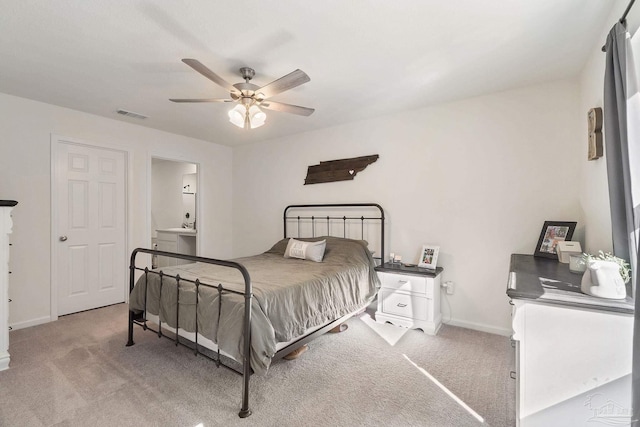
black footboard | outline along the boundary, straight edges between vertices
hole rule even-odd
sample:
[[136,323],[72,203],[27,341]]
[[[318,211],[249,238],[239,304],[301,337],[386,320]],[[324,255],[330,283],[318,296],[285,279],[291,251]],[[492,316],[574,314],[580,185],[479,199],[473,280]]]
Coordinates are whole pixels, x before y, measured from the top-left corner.
[[[162,293],[163,277],[169,277],[175,280],[177,288],[177,297],[179,302],[180,282],[188,282],[196,285],[196,324],[194,350],[196,355],[200,354],[213,360],[217,366],[223,366],[243,376],[242,397],[242,403],[239,415],[242,419],[252,414],[249,408],[249,382],[252,372],[250,363],[251,341],[251,313],[252,287],[249,273],[241,264],[231,261],[213,259],[141,248],[137,248],[132,253],[130,261],[130,293],[133,289],[135,284],[135,270],[144,272],[145,282],[150,274],[154,274],[160,276],[160,293]],[[217,289],[219,296],[218,300],[221,305],[223,292],[234,293],[244,296],[245,303],[244,307],[243,340],[243,356],[240,371],[223,363],[218,349],[217,357],[211,357],[199,351],[198,339],[197,320],[198,288],[201,286]],[[161,271],[157,271],[136,267],[136,257],[138,253],[143,253],[195,262],[207,263],[235,269],[241,273],[244,279],[245,287],[244,292],[239,292],[232,289],[225,289],[221,284],[215,285],[204,283],[197,279],[195,281],[182,278],[178,275],[174,276],[165,274]],[[146,291],[145,294],[144,312],[138,313],[129,310],[128,329],[128,340],[126,346],[134,346],[133,335],[134,324],[153,331],[146,323]],[[179,332],[179,315],[176,311],[175,341],[176,345],[182,345],[193,348],[184,341],[180,341]],[[163,337],[161,321],[156,332],[159,337]],[[179,310],[180,304],[176,304],[176,310]]]

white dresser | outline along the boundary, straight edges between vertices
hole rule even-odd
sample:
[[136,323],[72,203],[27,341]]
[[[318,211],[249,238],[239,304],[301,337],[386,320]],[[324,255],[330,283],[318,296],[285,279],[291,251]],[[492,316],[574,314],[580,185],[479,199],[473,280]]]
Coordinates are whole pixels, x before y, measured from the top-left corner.
[[[581,274],[569,273],[568,264],[560,264],[555,260],[515,254],[511,258],[510,274],[507,294],[511,298],[516,368],[512,375],[516,382],[516,420],[519,427],[536,427],[590,425],[627,425],[631,406],[631,394],[630,379],[632,364],[633,320],[633,302],[630,297],[625,300],[605,300],[585,295],[580,292]],[[553,288],[547,289],[542,287],[540,278],[553,279]]]
[[9,298],[8,294],[9,276],[9,235],[12,231],[11,211],[18,202],[7,200],[0,200],[0,371],[8,369],[10,360],[9,349]]
[[382,284],[378,294],[378,305],[375,317],[377,322],[382,323],[389,322],[395,325],[413,329],[420,329],[426,333],[436,335],[441,325],[440,296],[440,275],[443,269],[439,268],[435,271],[414,267],[406,267],[399,264],[393,264],[386,263],[376,268]]

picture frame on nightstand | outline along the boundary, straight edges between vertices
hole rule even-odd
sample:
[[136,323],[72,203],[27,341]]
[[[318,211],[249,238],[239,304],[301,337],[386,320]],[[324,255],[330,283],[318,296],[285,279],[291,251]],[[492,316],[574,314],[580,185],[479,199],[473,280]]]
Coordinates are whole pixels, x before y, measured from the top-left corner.
[[557,250],[557,243],[563,241],[571,241],[577,222],[573,221],[545,221],[534,253],[534,257],[544,257],[554,259],[558,259]]
[[439,250],[439,246],[423,245],[419,258],[418,267],[423,268],[432,269],[436,269]]

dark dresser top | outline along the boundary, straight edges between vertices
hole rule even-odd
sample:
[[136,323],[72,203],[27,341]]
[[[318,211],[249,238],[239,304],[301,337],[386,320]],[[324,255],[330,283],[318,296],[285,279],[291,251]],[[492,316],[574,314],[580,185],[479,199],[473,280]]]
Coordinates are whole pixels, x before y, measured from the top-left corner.
[[17,205],[18,203],[17,201],[11,200],[0,200],[0,206],[3,207],[8,207],[6,206],[12,207]]
[[396,263],[392,264],[387,262],[382,265],[375,268],[375,270],[383,272],[404,274],[425,276],[436,277],[443,271],[443,267],[438,267],[434,270],[431,269],[421,268],[417,266],[408,267],[400,263]]
[[[630,314],[634,314],[634,301],[631,296],[630,285],[627,286],[627,298],[623,300],[604,299],[584,294],[580,291],[582,273],[577,274],[569,271],[569,264],[564,264],[552,259],[534,257],[533,255],[511,254],[509,279],[507,289],[507,295],[513,299],[533,300],[542,303]],[[543,288],[543,281],[548,286]]]

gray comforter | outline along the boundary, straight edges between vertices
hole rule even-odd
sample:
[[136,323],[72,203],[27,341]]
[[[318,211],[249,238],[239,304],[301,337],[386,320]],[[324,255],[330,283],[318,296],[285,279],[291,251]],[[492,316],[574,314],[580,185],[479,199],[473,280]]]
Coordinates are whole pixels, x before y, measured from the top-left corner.
[[[379,285],[379,280],[374,270],[375,263],[364,241],[329,237],[302,240],[328,240],[325,255],[322,263],[292,258],[283,258],[288,239],[283,239],[263,254],[233,260],[243,265],[249,271],[253,288],[251,335],[251,365],[255,373],[266,373],[276,350],[276,343],[289,341],[303,334],[307,329],[324,324],[364,307],[372,300]],[[200,286],[198,298],[198,332],[216,343],[220,349],[237,360],[243,360],[243,330],[244,296],[227,293],[223,294],[220,322],[218,326],[218,290]],[[201,282],[217,286],[220,282],[225,288],[244,291],[244,280],[237,270],[204,263],[196,263],[162,269],[164,273],[194,280],[198,277]],[[166,277],[160,290],[158,274],[149,274],[147,311],[158,316],[171,327],[176,326],[176,293],[175,280]],[[181,281],[179,300],[179,327],[190,332],[195,332],[195,285]],[[138,312],[144,310],[145,282],[143,275],[137,282],[130,296],[130,309]]]

